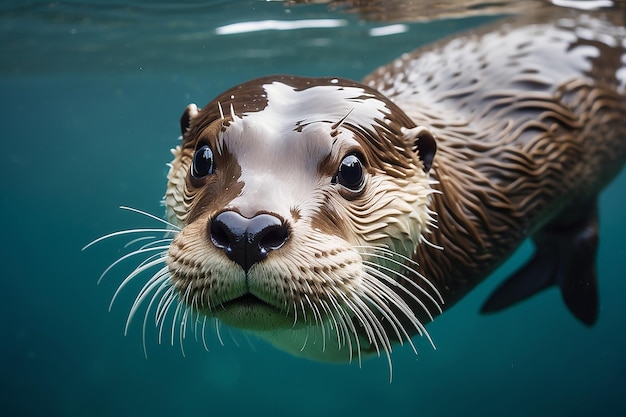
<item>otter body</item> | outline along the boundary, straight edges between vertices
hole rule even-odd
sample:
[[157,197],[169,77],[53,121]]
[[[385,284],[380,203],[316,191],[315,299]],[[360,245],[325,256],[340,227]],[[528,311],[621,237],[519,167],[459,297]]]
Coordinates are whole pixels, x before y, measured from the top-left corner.
[[621,171],[626,157],[626,34],[623,11],[617,10],[595,15],[557,10],[558,17],[528,18],[421,49],[379,69],[366,78],[365,82],[391,99],[417,123],[427,126],[437,139],[438,151],[432,174],[441,193],[433,199],[433,209],[438,215],[438,229],[429,240],[445,249],[436,252],[427,246],[417,246],[415,256],[441,291],[448,307],[465,294],[504,261],[528,235],[536,245],[535,257],[500,288],[484,306],[483,311],[496,311],[551,285],[559,285],[567,305],[577,317],[587,324],[593,323],[597,314],[595,259],[597,243],[597,220],[596,203],[599,191]]
[[223,93],[201,109],[189,104],[181,120],[182,142],[174,151],[165,200],[173,235],[165,252],[143,263],[128,279],[151,266],[165,264],[145,285],[130,314],[153,291],[151,305],[157,305],[157,322],[161,322],[172,305],[175,319],[211,318],[255,333],[293,354],[329,361],[345,361],[369,353],[390,353],[393,342],[410,343],[414,333],[428,335],[423,325],[454,304],[495,269],[530,235],[536,246],[536,255],[489,298],[483,311],[497,311],[554,284],[561,287],[567,307],[582,321],[591,325],[597,317],[595,266],[598,192],[622,169],[626,156],[626,36],[623,13],[576,12],[555,8],[559,14],[511,22],[448,39],[408,54],[370,74],[362,83],[337,78],[267,77],[244,83]]

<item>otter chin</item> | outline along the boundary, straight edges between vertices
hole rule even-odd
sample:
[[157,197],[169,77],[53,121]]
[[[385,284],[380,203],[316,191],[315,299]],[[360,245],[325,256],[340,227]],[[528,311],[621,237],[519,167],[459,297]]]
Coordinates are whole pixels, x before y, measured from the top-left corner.
[[[394,343],[413,345],[412,336],[428,334],[425,325],[461,299],[507,259],[529,237],[536,253],[492,294],[481,311],[498,312],[550,287],[559,287],[566,306],[581,323],[594,325],[599,311],[595,261],[598,241],[597,198],[602,189],[620,172],[626,159],[626,40],[624,13],[580,11],[555,7],[538,14],[459,35],[419,49],[373,72],[361,82],[334,77],[314,78],[280,75],[255,79],[226,90],[200,109],[191,103],[180,118],[181,141],[173,150],[165,197],[167,233],[164,239],[154,238],[111,265],[133,256],[146,258],[119,286],[156,267],[132,306],[129,321],[147,303],[145,322],[153,309],[160,329],[169,313],[183,338],[189,320],[203,323],[210,319],[250,332],[295,355],[326,361],[346,361],[372,354],[389,356]],[[135,229],[103,237],[152,232],[156,229]]]
[[205,311],[200,310],[199,314],[213,315],[222,322],[227,325],[247,330],[258,331],[290,328],[294,328],[294,322],[281,310],[269,304],[250,294],[247,294],[221,304],[220,308],[213,312],[209,310]]

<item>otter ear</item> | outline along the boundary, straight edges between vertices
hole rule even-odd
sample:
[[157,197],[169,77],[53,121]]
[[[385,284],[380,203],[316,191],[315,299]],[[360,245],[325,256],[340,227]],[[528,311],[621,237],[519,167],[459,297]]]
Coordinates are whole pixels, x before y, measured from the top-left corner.
[[434,136],[426,127],[418,126],[410,129],[404,128],[402,130],[404,140],[412,146],[413,151],[417,153],[423,164],[424,172],[428,172],[432,166],[434,157],[436,152],[436,141]]
[[190,103],[186,108],[180,120],[181,133],[184,137],[190,126],[192,120],[198,113],[198,109],[195,103]]

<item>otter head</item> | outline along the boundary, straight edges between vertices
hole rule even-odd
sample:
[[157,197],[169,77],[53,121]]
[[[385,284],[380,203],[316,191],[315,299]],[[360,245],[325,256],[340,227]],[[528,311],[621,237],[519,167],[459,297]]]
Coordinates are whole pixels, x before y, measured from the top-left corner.
[[368,351],[389,351],[391,340],[409,340],[412,334],[425,332],[414,306],[426,311],[439,307],[434,288],[425,288],[411,256],[434,219],[428,207],[432,181],[427,177],[435,151],[435,140],[426,128],[415,125],[405,113],[375,90],[356,82],[333,78],[316,79],[281,76],[254,80],[226,91],[201,110],[190,104],[181,118],[182,144],[176,148],[168,179],[166,202],[168,219],[181,228],[170,245],[167,261],[171,283],[184,303],[196,313],[216,318],[229,325],[258,333],[280,347],[297,354],[328,360],[344,360]]

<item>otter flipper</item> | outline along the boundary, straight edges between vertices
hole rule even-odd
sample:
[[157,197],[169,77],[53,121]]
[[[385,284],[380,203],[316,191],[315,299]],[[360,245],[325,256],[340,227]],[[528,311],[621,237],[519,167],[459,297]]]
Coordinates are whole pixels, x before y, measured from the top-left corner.
[[598,313],[598,295],[595,263],[598,239],[597,211],[594,205],[585,215],[565,224],[555,221],[547,225],[532,237],[537,249],[532,259],[508,279],[490,296],[481,309],[482,313],[496,312],[523,300],[553,285],[559,285],[565,303],[574,316],[590,327],[595,323]]

